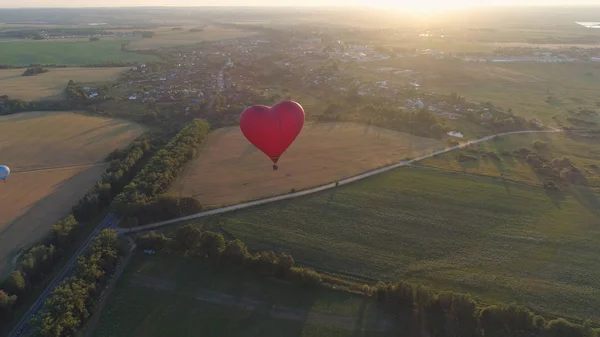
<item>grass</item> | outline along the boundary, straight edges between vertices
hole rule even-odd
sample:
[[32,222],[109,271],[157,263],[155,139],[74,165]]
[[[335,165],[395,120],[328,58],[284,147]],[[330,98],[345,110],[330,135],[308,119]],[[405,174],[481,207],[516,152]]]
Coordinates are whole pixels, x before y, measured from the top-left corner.
[[540,140],[548,143],[546,148],[539,152],[549,160],[556,158],[569,157],[574,165],[580,169],[588,179],[590,186],[600,187],[600,172],[590,166],[600,162],[600,146],[595,140],[573,139],[562,133],[541,133],[539,134],[529,134],[513,135],[475,145],[474,149],[485,152],[495,152],[501,159],[496,160],[463,150],[462,153],[477,156],[478,160],[473,162],[461,163],[456,161],[459,151],[451,152],[421,161],[418,164],[442,169],[465,172],[497,177],[503,176],[508,179],[531,183],[539,185],[543,180],[531,168],[527,163],[512,156],[504,156],[500,154],[505,151],[511,152],[524,147],[534,150],[532,145],[535,140]]
[[[368,332],[371,326],[380,327],[386,320],[371,301],[354,295],[321,289],[313,290],[287,283],[256,277],[246,272],[235,269],[213,269],[202,261],[162,256],[148,256],[136,253],[117,285],[102,314],[99,326],[92,336],[192,336],[202,331],[203,336],[355,336],[388,336],[383,332]],[[254,308],[243,310],[242,303]]]
[[186,45],[190,45],[199,43],[203,41],[213,41],[240,38],[246,37],[256,34],[252,32],[228,28],[224,28],[213,26],[209,26],[203,27],[203,31],[199,32],[190,32],[190,30],[196,26],[182,27],[182,30],[171,30],[171,28],[165,29],[165,28],[154,30],[155,35],[151,38],[141,38],[131,41],[127,47],[130,50],[141,50],[165,48]]
[[12,173],[7,182],[1,186],[0,202],[2,209],[0,216],[0,274],[4,274],[10,267],[12,258],[21,250],[43,237],[56,220],[68,214],[71,208],[86,191],[92,187],[106,167],[102,160],[115,149],[124,147],[143,132],[143,128],[133,123],[66,112],[30,112],[0,117],[0,149],[2,164],[11,167]]
[[595,306],[600,300],[600,270],[597,257],[600,252],[597,242],[600,238],[598,194],[584,188],[578,188],[567,194],[547,194],[545,189],[484,177],[406,167],[344,187],[302,198],[195,221],[196,226],[216,230],[222,229],[257,250],[270,249],[291,253],[296,260],[321,270],[371,282],[378,280],[405,280],[425,283],[440,289],[449,289],[470,292],[482,303],[515,302],[525,305],[540,313],[577,318],[588,318],[600,322]]
[[[424,89],[445,93],[455,92],[474,102],[490,102],[505,109],[511,108],[516,115],[524,116],[529,118],[534,117],[546,122],[553,122],[552,117],[557,115],[563,117],[569,109],[576,110],[580,107],[590,109],[597,109],[599,100],[597,94],[600,89],[600,68],[592,65],[583,63],[567,64],[555,64],[533,63],[495,64],[461,63],[454,67],[443,69],[430,78],[424,79],[422,84]],[[548,96],[552,97],[547,103]]]
[[74,66],[80,66],[113,62],[145,62],[157,60],[155,56],[122,51],[120,46],[127,41],[114,39],[103,39],[99,41],[23,41],[0,42],[0,64],[16,66],[27,66],[31,64],[48,64]]
[[295,142],[282,157],[279,163],[279,171],[273,171],[268,157],[248,143],[237,126],[216,130],[209,136],[205,145],[199,150],[196,158],[173,185],[170,192],[179,195],[192,195],[206,205],[232,204],[242,201],[288,192],[292,189],[298,190],[327,183],[383,166],[387,164],[442,148],[444,144],[436,140],[424,138],[371,126],[351,123],[320,123],[305,126],[303,130]]
[[125,68],[50,68],[49,72],[34,76],[21,76],[24,70],[22,69],[8,69],[0,70],[0,94],[7,95],[11,98],[15,98],[28,101],[45,100],[60,100],[65,98],[64,90],[70,79],[76,82],[90,83],[104,82],[116,80],[118,76]]

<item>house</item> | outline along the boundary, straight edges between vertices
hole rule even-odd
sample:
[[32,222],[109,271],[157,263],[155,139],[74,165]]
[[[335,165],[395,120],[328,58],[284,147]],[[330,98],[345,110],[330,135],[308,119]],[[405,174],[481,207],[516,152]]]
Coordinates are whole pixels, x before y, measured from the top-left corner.
[[155,252],[154,250],[148,249],[149,250],[144,250],[144,253],[149,255],[153,255]]
[[464,137],[462,133],[454,131],[451,131],[447,133],[447,135],[458,138],[462,138]]
[[137,96],[135,95],[131,95],[130,97],[129,95],[129,100],[136,100],[137,98]]

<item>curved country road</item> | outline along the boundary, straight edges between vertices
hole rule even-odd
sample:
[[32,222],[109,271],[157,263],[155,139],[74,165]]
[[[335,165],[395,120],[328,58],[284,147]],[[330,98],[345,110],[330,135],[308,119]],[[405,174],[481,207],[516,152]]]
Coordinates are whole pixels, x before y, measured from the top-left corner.
[[540,133],[561,132],[562,130],[554,128],[549,130],[538,130],[516,131],[501,133],[488,136],[475,140],[469,141],[437,151],[409,160],[403,161],[378,169],[340,180],[340,181],[301,191],[258,200],[215,209],[183,217],[155,223],[131,228],[116,228],[117,232],[121,234],[131,233],[150,230],[175,223],[233,211],[279,201],[303,196],[334,188],[339,185],[343,185],[360,180],[389,171],[393,169],[411,164],[418,161],[432,157],[474,144],[486,141],[501,136],[517,134]]

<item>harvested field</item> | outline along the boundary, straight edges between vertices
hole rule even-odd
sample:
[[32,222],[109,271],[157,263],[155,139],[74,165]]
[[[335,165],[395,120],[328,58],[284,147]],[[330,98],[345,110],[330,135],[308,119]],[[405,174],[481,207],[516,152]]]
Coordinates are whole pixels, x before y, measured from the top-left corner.
[[292,189],[298,190],[327,183],[383,166],[407,157],[413,157],[445,147],[439,141],[366,125],[350,123],[320,123],[305,126],[297,140],[281,158],[279,171],[273,171],[269,159],[246,141],[238,127],[223,128],[212,133],[194,161],[188,166],[183,174],[173,185],[170,192],[180,196],[193,196],[206,205],[215,205],[230,204],[288,192]]
[[11,174],[8,182],[0,186],[0,203],[2,207],[0,214],[0,276],[4,276],[11,268],[11,261],[18,252],[36,242],[44,236],[54,221],[67,215],[74,203],[91,188],[105,169],[107,164],[98,164],[90,166],[82,166],[71,168],[62,168]]
[[0,151],[3,164],[10,166],[13,173],[46,168],[67,167],[101,162],[111,152],[115,149],[124,147],[143,132],[143,128],[136,124],[126,121],[87,116],[69,112],[31,112],[0,117]]
[[15,98],[28,101],[45,100],[59,100],[64,98],[64,89],[69,81],[88,83],[94,82],[95,83],[115,80],[118,76],[125,68],[113,68],[48,68],[49,72],[33,76],[21,76],[25,69],[6,69],[0,70],[0,95],[7,95],[11,98]]
[[71,208],[86,191],[92,187],[106,168],[103,159],[115,149],[125,147],[143,132],[142,126],[127,122],[64,112],[31,112],[0,117],[0,162],[11,167],[12,173],[7,182],[0,185],[0,203],[2,207],[0,214],[0,277],[9,269],[11,261],[19,251],[42,238],[55,221],[68,214]]

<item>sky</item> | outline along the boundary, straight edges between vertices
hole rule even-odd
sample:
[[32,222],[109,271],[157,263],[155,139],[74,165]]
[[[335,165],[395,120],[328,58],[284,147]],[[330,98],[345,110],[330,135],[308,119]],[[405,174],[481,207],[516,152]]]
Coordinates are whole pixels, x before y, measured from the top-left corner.
[[599,0],[104,0],[100,1],[86,0],[0,0],[0,8],[13,7],[111,7],[144,6],[328,6],[356,6],[379,7],[388,7],[400,10],[418,10],[425,11],[433,9],[455,9],[467,7],[493,5],[545,6],[552,5],[596,5],[600,4]]

